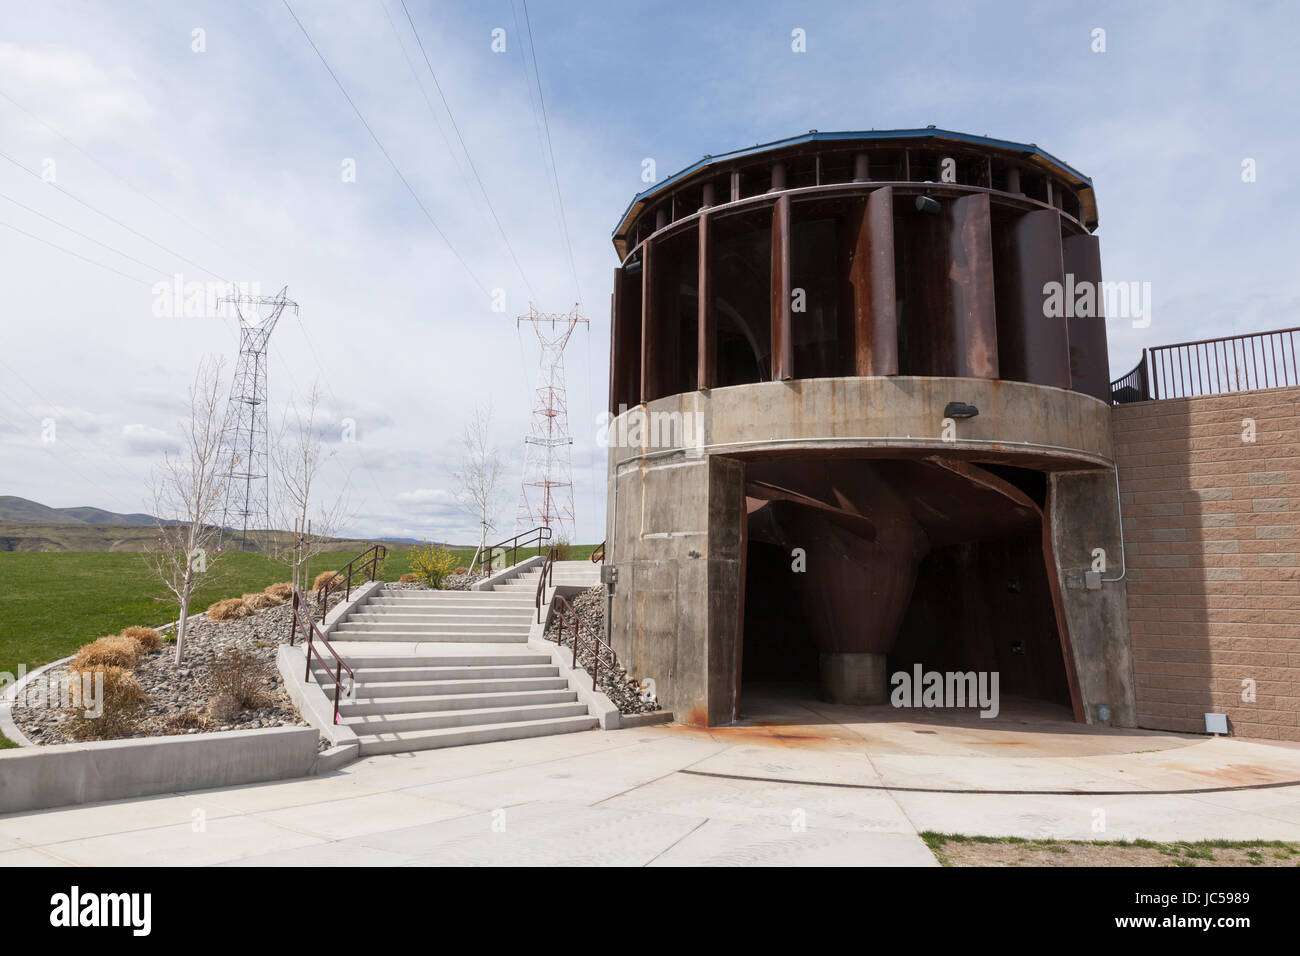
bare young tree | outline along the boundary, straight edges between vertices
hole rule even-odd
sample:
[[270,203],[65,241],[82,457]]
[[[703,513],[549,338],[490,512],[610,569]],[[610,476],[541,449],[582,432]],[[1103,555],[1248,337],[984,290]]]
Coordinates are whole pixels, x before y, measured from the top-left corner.
[[486,407],[476,406],[462,436],[462,453],[459,466],[451,475],[456,485],[455,498],[462,509],[479,523],[480,537],[477,550],[470,566],[471,571],[485,549],[489,532],[496,527],[496,518],[500,508],[501,481],[505,466],[498,449],[491,443],[490,434],[492,412],[490,404]]
[[[317,422],[320,399],[319,386],[314,384],[304,408],[296,405],[285,411],[270,452],[275,488],[275,508],[279,524],[286,529],[295,528],[303,533],[295,539],[292,547],[282,552],[282,557],[291,568],[291,577],[295,586],[307,586],[309,580],[311,558],[326,549],[330,539],[339,533],[349,517],[345,490],[332,500],[321,503],[317,479],[322,467],[335,453],[325,450],[322,430]],[[311,535],[304,535],[310,521]]]
[[216,545],[230,475],[237,463],[223,441],[226,407],[222,384],[222,362],[216,358],[201,363],[189,391],[189,420],[181,422],[182,446],[177,455],[164,455],[163,465],[154,471],[152,481],[153,513],[157,522],[157,535],[152,548],[146,552],[146,561],[178,605],[175,660],[180,665],[184,654],[189,604],[201,578],[208,573],[217,556]]

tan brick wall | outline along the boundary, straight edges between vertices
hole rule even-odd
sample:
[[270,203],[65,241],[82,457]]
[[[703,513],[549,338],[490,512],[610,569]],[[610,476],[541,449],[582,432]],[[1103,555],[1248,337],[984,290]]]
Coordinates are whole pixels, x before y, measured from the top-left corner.
[[[1300,742],[1300,387],[1152,402],[1114,408],[1113,425],[1126,543],[1128,595],[1139,727],[1204,732],[1204,712],[1226,712],[1234,735]],[[1255,681],[1255,702],[1242,701],[1244,679]],[[1254,442],[1244,440],[1246,418],[1254,421]]]

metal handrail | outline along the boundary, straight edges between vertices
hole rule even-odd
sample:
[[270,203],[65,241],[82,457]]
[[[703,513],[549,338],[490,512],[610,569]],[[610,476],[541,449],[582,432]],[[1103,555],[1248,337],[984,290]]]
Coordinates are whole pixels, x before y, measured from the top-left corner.
[[592,563],[599,563],[604,560],[605,554],[606,542],[602,541],[600,545],[592,552],[590,559]]
[[535,593],[535,605],[537,617],[537,623],[541,624],[541,609],[543,605],[547,585],[553,581],[553,572],[555,560],[556,549],[553,545],[548,551],[542,567]]
[[508,566],[516,563],[515,559],[519,549],[528,546],[535,537],[539,552],[543,544],[551,538],[551,529],[547,526],[539,526],[532,529],[519,533],[488,548],[486,554],[484,570],[487,574],[491,574],[494,554],[499,550],[509,550],[511,557]]
[[[572,666],[576,671],[579,647],[581,639],[580,618],[576,610],[562,595],[556,594],[554,599],[556,614],[559,624],[557,642],[562,648],[566,623],[571,623],[566,618],[565,611],[570,618],[573,632],[573,655]],[[611,646],[598,636],[592,634],[593,652],[592,689],[596,690],[602,648],[608,650],[611,656],[610,667],[618,667],[617,653]]]
[[1116,405],[1128,404],[1150,399],[1147,371],[1147,350],[1143,349],[1142,357],[1137,366],[1118,379],[1110,383],[1111,404]]
[[[306,668],[304,680],[309,682],[312,677],[312,654],[325,666],[326,674],[334,682],[333,724],[341,723],[339,715],[340,694],[343,687],[342,674],[345,670],[351,680],[346,695],[351,698],[355,684],[355,673],[342,659],[318,627],[310,611],[306,596],[295,587],[293,595],[293,616],[289,645],[294,645],[297,638],[302,635],[306,644]],[[317,640],[324,646],[335,660],[333,675],[329,673],[330,662],[314,647]],[[300,617],[298,612],[301,603],[307,612]]]
[[1300,366],[1297,362],[1296,338],[1300,327],[1282,329],[1177,343],[1144,350],[1142,360],[1134,370],[1111,384],[1113,405],[1142,400],[1180,398],[1300,385]]
[[386,557],[387,549],[383,544],[376,544],[349,561],[347,565],[335,572],[316,592],[320,606],[321,621],[324,622],[327,611],[327,602],[330,593],[341,588],[345,589],[345,600],[349,599],[353,575],[358,571],[364,570],[369,564],[369,574],[366,580],[374,580],[377,573],[378,562]]

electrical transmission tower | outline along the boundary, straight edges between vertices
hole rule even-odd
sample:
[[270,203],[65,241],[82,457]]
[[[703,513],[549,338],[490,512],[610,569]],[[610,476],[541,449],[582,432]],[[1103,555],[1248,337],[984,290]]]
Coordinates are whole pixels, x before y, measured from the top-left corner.
[[567,400],[565,388],[563,353],[575,327],[589,321],[578,314],[576,305],[568,314],[543,314],[530,304],[530,314],[518,317],[517,325],[531,323],[541,346],[540,368],[529,433],[525,438],[525,460],[516,520],[516,532],[541,525],[550,528],[555,540],[573,541],[575,525],[570,449],[573,440],[568,431]]
[[269,434],[267,415],[267,351],[270,335],[284,310],[289,307],[296,316],[298,304],[286,298],[287,286],[274,296],[231,295],[219,301],[233,305],[240,327],[240,349],[227,410],[222,452],[231,463],[218,545],[227,533],[240,532],[240,550],[247,550],[249,531],[270,531],[270,497],[268,484]]

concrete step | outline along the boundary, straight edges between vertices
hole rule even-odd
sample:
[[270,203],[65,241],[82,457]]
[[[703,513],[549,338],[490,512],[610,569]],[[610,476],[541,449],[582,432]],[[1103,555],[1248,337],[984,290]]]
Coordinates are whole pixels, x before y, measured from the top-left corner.
[[[410,696],[362,696],[340,702],[340,714],[344,717],[405,713],[424,713],[441,711],[513,707],[575,702],[577,694],[566,687],[556,689],[513,691],[493,693],[452,693]],[[358,694],[369,692],[359,689]]]
[[353,691],[357,699],[367,698],[434,697],[443,695],[499,693],[541,691],[560,691],[568,689],[568,680],[556,675],[550,676],[509,678],[458,679],[429,681],[419,680],[404,680],[358,683]]
[[[374,620],[355,620],[349,617],[336,627],[334,634],[345,634],[380,631],[418,633],[425,635],[447,634],[457,638],[473,634],[512,634],[528,631],[529,625],[528,617],[519,617],[504,623],[496,623],[489,621],[468,620],[460,622],[446,621],[421,622],[404,620],[398,617],[385,616]],[[496,639],[486,639],[485,642],[492,642]]]
[[532,721],[585,715],[588,709],[584,703],[575,700],[568,702],[519,706],[485,707],[454,710],[441,710],[394,714],[383,713],[346,718],[345,723],[359,735],[394,733],[527,721]]
[[597,719],[589,715],[569,717],[518,721],[486,725],[397,733],[369,734],[360,736],[360,755],[367,755],[422,750],[583,731],[597,727]]
[[454,591],[422,590],[413,591],[378,592],[367,601],[367,605],[376,602],[411,602],[434,601],[446,603],[474,603],[483,601],[491,592],[485,591]]
[[519,665],[549,665],[551,660],[549,653],[529,650],[522,651],[512,646],[484,645],[492,650],[486,653],[462,653],[460,645],[451,645],[442,653],[391,654],[387,653],[353,653],[343,658],[356,671],[374,668],[432,667],[459,670],[480,666],[503,667]]
[[526,625],[532,616],[529,609],[519,609],[512,611],[479,611],[475,610],[437,611],[408,611],[404,609],[385,609],[374,611],[361,611],[346,618],[349,623],[360,623],[384,621],[399,623],[426,623],[433,624],[456,623],[489,624],[516,624],[522,622]]
[[454,597],[444,597],[436,592],[430,592],[419,597],[377,597],[356,608],[357,612],[368,607],[513,607],[524,604],[524,598],[515,594],[499,594],[493,591],[478,591]]
[[331,634],[331,642],[345,641],[354,642],[387,642],[448,643],[498,643],[523,644],[527,642],[528,636],[527,629],[520,629],[517,633],[481,632],[459,635],[443,633],[432,633],[421,630],[350,630]]
[[[399,666],[353,667],[357,686],[370,686],[381,683],[418,681],[427,682],[470,680],[497,680],[527,678],[556,678],[559,672],[556,666],[548,662],[516,665],[452,666]],[[323,667],[313,667],[313,675],[327,673]]]

